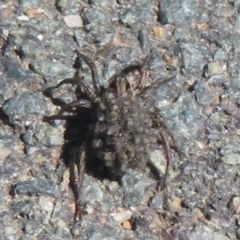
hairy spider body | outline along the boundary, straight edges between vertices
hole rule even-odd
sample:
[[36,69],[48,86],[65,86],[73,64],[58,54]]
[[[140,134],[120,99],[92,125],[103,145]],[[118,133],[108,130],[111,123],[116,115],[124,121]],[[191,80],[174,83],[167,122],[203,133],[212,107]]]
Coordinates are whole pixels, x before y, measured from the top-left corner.
[[131,88],[125,89],[123,93],[119,93],[119,89],[112,89],[112,88],[104,94],[102,100],[104,107],[101,112],[98,121],[93,130],[93,141],[92,145],[95,149],[96,157],[104,161],[105,165],[110,168],[113,174],[120,175],[129,168],[137,168],[144,169],[148,163],[150,150],[152,145],[156,145],[158,138],[157,133],[151,130],[153,125],[153,121],[149,113],[154,111],[153,107],[146,100],[141,98],[137,95],[133,95]]
[[[151,58],[147,57],[142,63],[128,66],[109,80],[109,84],[106,88],[99,85],[99,79],[95,64],[90,58],[77,51],[78,56],[84,60],[90,68],[92,76],[92,87],[82,81],[77,72],[74,78],[64,80],[56,86],[50,89],[57,88],[64,84],[78,84],[80,90],[77,91],[78,99],[70,104],[64,105],[58,115],[47,118],[50,119],[68,119],[69,117],[79,120],[84,115],[78,113],[83,111],[85,117],[90,124],[89,129],[81,142],[79,158],[73,161],[72,165],[76,163],[78,170],[78,182],[79,194],[81,191],[83,176],[87,159],[93,162],[102,162],[109,170],[112,176],[121,176],[128,168],[139,168],[145,170],[150,161],[150,154],[152,150],[157,148],[162,143],[167,162],[165,177],[161,180],[163,187],[171,159],[171,152],[170,145],[176,147],[176,142],[170,129],[167,125],[164,119],[154,105],[154,95],[152,91],[156,87],[164,82],[168,81],[172,78],[163,79],[150,83],[146,82],[146,71]],[[135,83],[131,83],[125,76],[134,70],[138,70],[139,74]],[[65,112],[71,112],[73,115],[64,115]],[[77,197],[78,202],[79,204],[79,195]]]

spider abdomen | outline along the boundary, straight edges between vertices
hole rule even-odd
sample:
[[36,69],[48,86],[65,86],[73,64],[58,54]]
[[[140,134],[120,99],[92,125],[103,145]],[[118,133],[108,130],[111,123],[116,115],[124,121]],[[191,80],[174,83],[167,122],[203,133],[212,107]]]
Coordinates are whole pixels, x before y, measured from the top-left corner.
[[[93,140],[96,144],[96,139],[102,143],[100,147],[98,144],[93,151],[96,151],[96,155],[100,160],[104,161],[105,165],[111,169],[114,174],[119,175],[121,174],[129,168],[139,168],[144,169],[149,161],[151,148],[152,149],[157,141],[157,135],[152,126],[153,123],[150,109],[152,107],[149,102],[137,95],[133,95],[133,92],[129,90],[120,95],[113,92],[107,93],[103,96],[102,101],[105,107],[100,116],[105,120],[97,123],[93,132]],[[99,129],[104,129],[103,131],[99,131]],[[103,126],[106,126],[105,130]]]

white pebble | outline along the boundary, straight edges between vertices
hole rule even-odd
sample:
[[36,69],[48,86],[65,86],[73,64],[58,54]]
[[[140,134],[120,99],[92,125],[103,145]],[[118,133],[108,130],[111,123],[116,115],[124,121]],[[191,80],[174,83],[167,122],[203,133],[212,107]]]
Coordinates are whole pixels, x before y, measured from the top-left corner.
[[111,214],[114,220],[117,222],[121,223],[130,219],[132,215],[132,212],[128,210],[127,211],[119,213],[115,213]]
[[39,203],[39,204],[42,209],[43,210],[47,212],[49,212],[53,210],[53,203],[51,199],[52,198],[42,196],[41,198],[40,196]]
[[70,28],[83,27],[83,22],[80,16],[78,15],[68,15],[63,18],[63,19],[66,25]]
[[21,16],[17,16],[17,19],[21,21],[29,21],[29,17],[25,15],[19,15]]
[[0,147],[0,160],[4,160],[10,155],[11,151],[11,150],[6,147],[2,147],[1,149]]

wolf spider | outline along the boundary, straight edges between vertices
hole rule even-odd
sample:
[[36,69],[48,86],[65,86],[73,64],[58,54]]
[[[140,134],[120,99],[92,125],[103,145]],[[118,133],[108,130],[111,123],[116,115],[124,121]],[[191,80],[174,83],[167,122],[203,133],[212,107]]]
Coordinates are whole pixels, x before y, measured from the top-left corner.
[[[177,149],[176,141],[172,132],[154,104],[154,94],[151,93],[159,85],[172,79],[173,78],[160,79],[149,84],[146,77],[147,69],[152,57],[145,58],[142,63],[135,64],[131,64],[109,79],[109,83],[107,87],[100,86],[98,73],[94,61],[77,50],[77,54],[80,59],[83,59],[91,70],[92,86],[84,82],[80,76],[78,70],[73,78],[65,79],[57,85],[47,90],[58,88],[64,84],[72,84],[78,87],[76,91],[77,100],[63,106],[58,114],[53,116],[48,117],[48,120],[59,119],[73,119],[77,128],[82,128],[81,125],[86,124],[85,134],[78,142],[79,156],[74,160],[70,160],[70,169],[77,165],[77,185],[78,193],[76,197],[77,207],[76,213],[81,215],[81,209],[79,195],[81,191],[86,164],[92,163],[94,167],[100,163],[106,166],[111,176],[116,177],[120,177],[128,168],[137,168],[145,170],[147,165],[152,166],[153,165],[150,161],[150,154],[152,150],[157,148],[162,144],[167,162],[165,173],[161,180],[162,189],[164,188],[169,167],[171,160],[171,148]],[[127,79],[126,75],[134,71],[138,71],[137,79],[134,84]]]

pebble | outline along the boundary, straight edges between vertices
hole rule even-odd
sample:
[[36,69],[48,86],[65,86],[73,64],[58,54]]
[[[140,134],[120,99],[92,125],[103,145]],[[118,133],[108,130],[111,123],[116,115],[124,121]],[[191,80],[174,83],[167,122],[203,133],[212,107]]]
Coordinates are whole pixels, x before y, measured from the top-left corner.
[[166,166],[167,162],[165,156],[163,152],[159,150],[155,150],[151,153],[150,158],[151,161],[159,171],[163,174],[164,174],[166,170]]
[[48,126],[50,125],[45,125],[37,131],[34,135],[37,140],[42,142],[45,145],[49,147],[54,146],[62,146],[64,142],[64,138],[63,134],[62,129],[56,127]]
[[225,155],[221,158],[222,162],[229,165],[234,165],[232,166],[239,164],[240,164],[240,155],[236,153],[230,153],[232,154],[227,154]]
[[[31,65],[35,72],[45,77],[53,77],[60,74],[62,76],[62,81],[65,78],[71,78],[74,74],[75,71],[68,66],[62,63],[54,61],[44,61],[36,60],[38,61],[34,61]],[[61,79],[57,79],[60,81]]]
[[23,9],[27,9],[39,7],[41,4],[41,0],[20,0],[18,1],[20,5]]
[[194,87],[195,92],[196,96],[197,102],[202,105],[209,105],[209,102],[210,104],[212,98],[211,93],[209,87],[207,83],[203,81],[198,81],[198,82]]
[[8,148],[3,146],[2,147],[0,143],[0,161],[2,161],[6,159],[11,153],[12,151]]
[[182,202],[181,198],[176,197],[172,202],[171,200],[170,206],[171,204],[171,208],[175,210],[179,210],[181,207]]
[[130,219],[132,215],[132,212],[128,210],[118,213],[112,213],[111,215],[113,219],[117,222],[122,223]]
[[30,194],[44,194],[56,197],[57,196],[59,195],[59,189],[58,185],[54,182],[50,180],[47,180],[43,178],[35,178],[37,179],[22,181],[18,182],[13,188],[14,195],[15,194],[23,195]]
[[234,197],[232,200],[232,204],[235,212],[238,214],[240,213],[240,197],[238,196]]
[[83,27],[83,21],[79,15],[68,15],[63,18],[63,19],[66,25],[70,28],[78,28]]
[[134,29],[138,28],[144,24],[146,25],[146,23],[151,22],[153,19],[153,9],[150,3],[148,2],[142,3],[140,2],[139,4],[134,7],[136,8],[131,8],[127,9],[124,13],[121,14],[119,18],[121,23],[130,28]]
[[40,93],[36,92],[25,92],[16,95],[3,104],[3,112],[8,116],[24,115],[28,114],[33,115],[44,114],[46,110],[46,105],[44,104],[45,98]]
[[28,21],[31,19],[29,17],[23,14],[23,15],[18,16],[17,19],[21,21]]
[[132,229],[132,223],[131,225],[130,221],[125,221],[122,223],[122,227],[125,229],[130,230]]
[[168,34],[167,35],[167,30],[163,27],[159,26],[155,26],[154,28],[153,26],[153,32],[156,37],[160,39],[164,39],[167,38]]
[[199,45],[201,44],[196,45],[191,43],[180,43],[180,47],[182,54],[182,58],[184,69],[189,73],[196,75],[202,75],[204,68],[208,63],[206,59],[207,54],[208,56],[208,51],[206,47],[203,45]]
[[184,140],[185,139],[189,140],[191,139],[192,140],[198,137],[198,132],[201,126],[200,127],[198,118],[199,114],[199,107],[195,101],[194,101],[192,96],[188,93],[185,94],[180,96],[176,102],[170,106],[166,107],[165,108],[161,110],[161,114],[163,115],[170,126],[175,135],[178,140],[179,138],[179,144],[181,144],[180,140]]
[[119,188],[120,187],[118,183],[114,181],[113,181],[109,183],[108,186],[109,191],[113,193],[117,191]]
[[39,198],[39,204],[42,209],[43,210],[47,212],[51,212],[52,211],[54,206],[53,203],[52,199],[48,197],[42,196]]
[[214,56],[214,61],[223,61],[226,57],[226,55],[225,51],[224,51],[221,49],[220,49],[215,52],[213,58]]
[[38,10],[33,8],[29,8],[31,9],[28,9],[23,13],[27,14],[25,15],[31,19],[32,18],[36,18],[38,14]]
[[83,195],[82,200],[84,202],[89,204],[94,205],[97,203],[101,202],[103,200],[104,194],[102,187],[99,182],[97,182],[91,183],[91,177],[87,176],[84,179]]
[[168,0],[162,0],[160,4],[159,19],[162,25],[168,24],[174,24],[178,25],[185,24],[189,26],[190,26],[196,15],[198,11],[198,4],[197,2],[193,0],[189,0],[184,2],[178,1],[173,1],[169,2]]
[[139,171],[130,169],[123,176],[121,180],[122,186],[124,190],[124,194],[123,201],[124,206],[128,208],[129,207],[138,205],[151,196],[152,195],[149,195],[153,190],[155,183],[152,179],[147,178],[144,174]]
[[223,68],[219,62],[217,60],[216,62],[212,62],[208,64],[207,69],[208,69],[207,72],[208,76],[214,76],[212,75],[222,74],[223,72]]
[[151,48],[151,44],[148,31],[145,29],[141,30],[140,30],[139,34],[138,39],[140,43],[141,48],[145,54],[146,53],[149,52]]
[[160,211],[164,208],[163,207],[164,198],[162,193],[156,193],[151,200],[151,204],[157,211],[162,212]]

